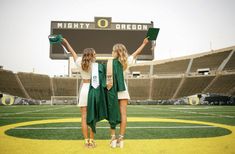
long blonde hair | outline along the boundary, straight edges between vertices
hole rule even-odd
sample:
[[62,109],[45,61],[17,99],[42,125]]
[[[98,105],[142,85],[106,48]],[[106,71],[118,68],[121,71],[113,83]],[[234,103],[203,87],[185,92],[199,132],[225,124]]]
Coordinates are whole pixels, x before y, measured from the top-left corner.
[[113,47],[112,55],[114,58],[118,58],[118,59],[122,65],[123,66],[123,70],[126,70],[128,66],[128,52],[126,48],[123,44],[115,44]]
[[89,71],[91,63],[95,61],[95,50],[92,48],[87,48],[83,50],[83,54],[81,63],[82,69],[83,70],[87,72]]

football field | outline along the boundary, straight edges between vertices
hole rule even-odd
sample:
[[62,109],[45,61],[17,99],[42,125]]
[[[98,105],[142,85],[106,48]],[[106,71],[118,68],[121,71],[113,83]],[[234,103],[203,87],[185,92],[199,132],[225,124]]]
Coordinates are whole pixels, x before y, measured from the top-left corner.
[[[181,105],[177,106],[173,105],[128,105],[127,114],[128,112],[128,121],[125,139],[125,146],[123,149],[117,148],[112,150],[109,146],[109,137],[110,139],[109,124],[105,120],[98,123],[95,138],[97,143],[97,147],[93,149],[85,149],[81,131],[80,118],[81,115],[79,107],[71,105],[59,105],[51,106],[47,105],[35,106],[30,106],[0,106],[0,151],[7,154],[18,153],[107,153],[180,153],[219,153],[235,153],[235,131],[235,106],[185,106]],[[117,127],[117,135],[119,130]]]

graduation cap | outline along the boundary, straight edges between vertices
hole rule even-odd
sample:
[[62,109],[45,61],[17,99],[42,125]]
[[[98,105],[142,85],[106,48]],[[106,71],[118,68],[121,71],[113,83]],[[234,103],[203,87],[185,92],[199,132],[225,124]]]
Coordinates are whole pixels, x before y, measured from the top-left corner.
[[60,34],[56,35],[52,34],[48,36],[48,38],[51,44],[59,43],[63,42],[62,41],[63,36]]
[[50,44],[55,44],[59,43],[59,45],[61,45],[63,49],[64,53],[64,56],[68,58],[70,56],[70,52],[68,52],[64,45],[61,44],[63,36],[61,34],[55,35],[56,34],[52,34],[48,36],[48,37]]
[[156,40],[158,34],[160,29],[158,28],[149,28],[147,32],[146,38],[147,36],[148,38],[148,40]]

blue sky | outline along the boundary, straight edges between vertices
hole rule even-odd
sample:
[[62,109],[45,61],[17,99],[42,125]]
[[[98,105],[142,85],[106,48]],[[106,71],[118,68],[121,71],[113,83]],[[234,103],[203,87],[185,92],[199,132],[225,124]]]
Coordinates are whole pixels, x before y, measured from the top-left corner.
[[116,1],[110,0],[42,0],[0,0],[0,43],[0,64],[6,69],[16,72],[33,72],[43,74],[47,74],[51,76],[55,75],[66,74],[68,62],[64,60],[51,60],[49,57],[49,43],[47,37],[50,33],[50,24],[51,20],[73,21],[84,21],[93,22],[95,17],[112,17],[112,22],[119,22],[148,23],[153,20],[155,27],[159,27],[161,30],[158,37],[155,52],[155,59],[165,59],[188,55],[231,46],[235,45],[235,0],[143,0],[120,0]]

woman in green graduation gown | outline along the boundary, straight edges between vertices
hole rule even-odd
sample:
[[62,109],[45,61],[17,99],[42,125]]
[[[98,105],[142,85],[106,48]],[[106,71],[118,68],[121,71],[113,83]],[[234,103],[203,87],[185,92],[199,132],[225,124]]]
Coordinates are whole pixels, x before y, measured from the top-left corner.
[[[126,84],[125,82],[125,85],[126,89],[127,90],[118,92],[119,107],[121,115],[121,119],[119,136],[120,137],[116,138],[115,131],[116,130],[111,128],[111,140],[110,144],[113,148],[117,146],[123,148],[124,146],[124,136],[126,128],[127,118],[127,107],[128,101],[130,98]],[[113,47],[112,55],[113,57],[118,59],[120,62],[122,64],[124,77],[128,70],[128,66],[129,66],[135,63],[137,57],[141,52],[148,42],[149,42],[147,37],[143,41],[143,42],[139,47],[132,55],[128,56],[128,53],[126,47],[122,44],[115,44]]]

